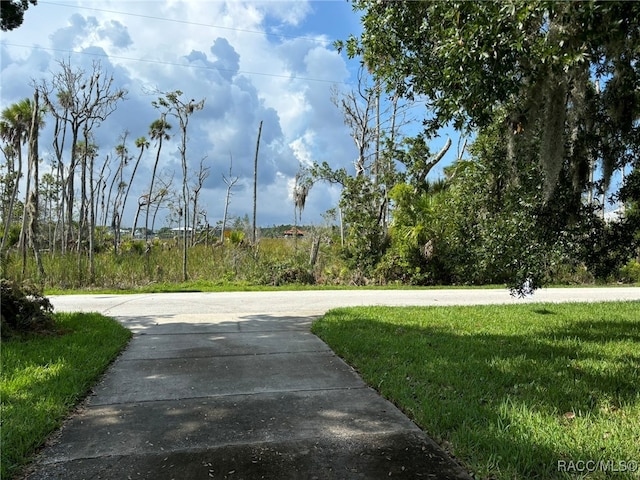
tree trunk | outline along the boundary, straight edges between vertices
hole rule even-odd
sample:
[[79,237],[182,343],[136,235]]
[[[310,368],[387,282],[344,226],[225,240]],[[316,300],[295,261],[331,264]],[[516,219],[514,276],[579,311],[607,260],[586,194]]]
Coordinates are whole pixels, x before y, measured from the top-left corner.
[[95,247],[95,234],[96,226],[95,217],[96,205],[94,174],[94,167],[95,157],[93,154],[90,158],[89,169],[90,189],[89,196],[90,194],[89,203],[89,266],[90,284],[95,284],[95,257],[94,253]]
[[223,216],[222,225],[221,229],[220,242],[224,244],[224,235],[226,227],[228,208],[230,200],[231,192],[231,188],[234,186],[238,179],[238,177],[232,177],[232,157],[230,154],[230,159],[229,178],[226,178],[223,174],[223,179],[227,186],[227,190],[225,200],[224,212]]
[[13,212],[19,189],[19,180],[22,174],[22,158],[19,140],[16,146],[16,153],[18,161],[18,168],[16,176],[13,182],[11,196],[9,202],[9,207],[7,216],[5,220],[4,230],[4,234],[1,241],[0,252],[4,252],[9,234],[11,224],[13,217]]
[[[131,186],[133,182],[140,162],[145,148],[145,146],[141,144],[140,148],[140,152],[133,169],[130,180],[127,186],[127,189],[124,195],[121,209],[120,218],[124,217],[126,204],[129,194]],[[147,238],[147,231],[145,227],[145,241]],[[147,209],[150,208],[148,204]]]
[[257,177],[258,157],[260,140],[263,123],[261,119],[259,126],[254,162],[254,179],[253,202],[253,209],[252,242],[254,246],[256,243],[256,237],[257,231],[256,222],[257,200]]
[[[153,191],[154,183],[156,175],[157,167],[159,162],[161,149],[162,149],[162,144],[165,133],[161,132],[158,138],[158,145],[156,154],[156,158],[154,163],[148,196],[148,199],[150,202],[153,195]],[[145,219],[145,233],[148,229],[149,213],[149,208],[147,208]],[[162,119],[164,122],[164,117]],[[146,232],[145,237],[146,239]]]
[[[144,198],[144,196],[141,196],[138,201],[138,207],[135,214],[132,228],[131,239],[133,240],[135,237],[135,231],[137,227],[137,222],[139,215],[140,211],[142,208],[142,206],[146,204],[147,208],[147,215],[148,217],[149,206],[150,208],[149,202],[150,204],[148,197],[145,203]],[[146,237],[146,226],[145,228],[145,239]]]
[[30,157],[28,158],[27,165],[26,188],[25,204],[23,210],[22,226],[21,228],[18,245],[20,254],[22,261],[22,279],[24,279],[26,275],[27,255],[27,247],[28,241],[27,237],[28,221],[29,214],[27,210],[31,189],[31,180],[32,174],[31,170],[32,166]]
[[30,169],[33,179],[32,190],[27,203],[27,209],[29,216],[29,226],[28,231],[29,243],[33,250],[39,279],[43,278],[45,274],[39,250],[39,225],[38,221],[39,215],[39,150],[38,146],[39,124],[39,93],[37,88],[34,93],[34,100],[31,124],[29,135],[29,157]]
[[318,236],[313,239],[312,244],[310,256],[310,267],[314,267],[317,261],[320,243],[320,236]]

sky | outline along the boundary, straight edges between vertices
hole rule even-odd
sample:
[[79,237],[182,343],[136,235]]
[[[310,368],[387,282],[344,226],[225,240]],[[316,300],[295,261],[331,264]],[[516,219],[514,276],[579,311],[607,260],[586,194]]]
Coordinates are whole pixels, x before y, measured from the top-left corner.
[[[331,101],[332,87],[345,92],[354,87],[358,63],[333,49],[333,42],[361,32],[358,15],[347,1],[265,1],[238,2],[217,0],[89,1],[40,1],[26,12],[23,25],[12,32],[2,32],[0,51],[2,108],[33,94],[32,81],[51,80],[52,72],[60,72],[59,61],[69,61],[74,68],[91,69],[92,62],[100,61],[102,70],[114,76],[114,87],[127,89],[127,97],[95,133],[101,164],[127,130],[131,154],[137,153],[132,141],[148,134],[149,125],[160,116],[151,103],[158,96],[149,92],[182,90],[185,99],[205,100],[204,109],[194,113],[190,120],[187,151],[190,171],[195,175],[201,160],[210,169],[199,202],[206,211],[208,224],[214,225],[222,219],[227,186],[222,175],[228,176],[232,158],[232,177],[238,177],[229,206],[229,214],[238,217],[253,214],[253,166],[259,122],[263,122],[259,156],[257,225],[266,226],[294,223],[292,188],[299,167],[326,160],[334,168],[344,167],[352,171],[357,152],[341,113]],[[300,223],[322,225],[322,214],[339,204],[339,187],[317,182],[309,194]],[[180,189],[181,173],[177,134],[164,147],[159,168],[166,174],[175,170],[174,187]],[[147,192],[155,157],[154,143],[143,158],[131,188],[133,199]],[[41,134],[40,154],[46,166],[52,157],[52,120]],[[123,226],[132,223],[136,202],[130,199]],[[180,131],[176,121],[172,133]]]

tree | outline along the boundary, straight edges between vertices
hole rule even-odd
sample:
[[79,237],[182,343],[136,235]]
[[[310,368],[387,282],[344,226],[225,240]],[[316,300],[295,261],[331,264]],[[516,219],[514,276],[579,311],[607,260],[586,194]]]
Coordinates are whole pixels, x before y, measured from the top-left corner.
[[355,269],[358,275],[369,275],[384,252],[388,243],[389,192],[401,177],[396,167],[401,157],[401,129],[408,123],[407,112],[411,105],[411,101],[400,103],[394,92],[388,92],[382,99],[379,83],[372,81],[363,65],[359,71],[357,88],[344,93],[334,92],[332,101],[343,113],[344,119],[356,147],[353,176],[344,168],[335,170],[326,162],[314,165],[309,174],[310,178],[297,178],[295,188],[306,195],[311,184],[320,180],[340,184],[343,188],[340,202],[341,222],[347,226],[346,237],[343,242],[343,252],[349,265]]
[[[336,43],[339,48],[346,48],[350,56],[361,55],[379,80],[405,98],[423,97],[433,115],[424,122],[429,134],[450,123],[459,128],[483,129],[499,119],[512,144],[523,140],[537,125],[541,127],[539,148],[536,157],[545,171],[545,196],[549,200],[557,185],[563,161],[568,161],[574,173],[575,190],[580,193],[588,178],[588,163],[599,159],[603,166],[605,187],[614,168],[619,167],[625,150],[637,141],[637,120],[640,110],[640,72],[637,67],[640,56],[640,2],[519,2],[464,1],[380,2],[353,0],[354,8],[363,11],[363,36]],[[596,92],[596,84],[601,85],[601,95]]]
[[257,184],[258,160],[259,148],[263,122],[261,119],[259,126],[254,159],[254,171],[253,194],[253,212],[252,233],[251,237],[252,239],[252,243],[255,247],[256,242],[257,230],[256,222],[257,208]]
[[54,243],[54,234],[53,230],[56,218],[59,214],[58,208],[60,184],[55,174],[56,167],[52,164],[50,172],[42,175],[40,185],[40,190],[39,194],[41,205],[40,212],[41,210],[42,221],[46,227],[46,244],[50,250]]
[[1,16],[0,29],[3,31],[9,31],[18,28],[23,23],[24,15],[30,4],[35,5],[37,4],[37,0],[5,0],[0,3],[0,10]]
[[[40,110],[39,95],[37,87],[34,93],[33,105],[28,138],[28,159],[27,188],[23,226],[24,234],[26,237],[25,243],[32,248],[36,262],[39,277],[43,278],[45,273],[40,254],[39,239],[39,165],[39,150],[38,145],[39,133],[39,129],[43,121]],[[22,273],[24,278],[26,273],[26,247],[23,250],[23,269]]]
[[[119,216],[121,219],[124,215],[126,204],[127,198],[128,200],[130,190],[135,178],[136,173],[144,152],[149,146],[149,143],[144,136],[136,139],[135,143],[136,147],[140,150],[132,171],[130,178],[123,200],[121,211]],[[145,241],[147,238],[147,231],[145,227]],[[133,229],[135,230],[135,220]]]
[[[15,203],[17,199],[19,188],[19,181],[22,176],[23,163],[22,158],[22,145],[27,142],[32,116],[32,105],[31,100],[27,98],[8,107],[3,110],[0,117],[0,138],[6,143],[2,150],[7,161],[7,174],[5,178],[5,190],[8,195],[8,204],[3,206],[4,233],[0,247],[0,252],[4,252],[8,238]],[[17,160],[17,167],[14,165]]]
[[210,167],[205,167],[204,164],[205,157],[203,157],[200,162],[197,176],[193,185],[192,186],[192,206],[193,204],[192,213],[193,225],[191,241],[191,246],[195,245],[198,223],[198,216],[201,212],[198,211],[199,197],[205,181],[210,176]]
[[[59,61],[61,70],[54,74],[51,83],[43,81],[40,87],[46,106],[55,119],[54,137],[53,144],[57,160],[64,174],[65,143],[70,134],[70,159],[68,163],[63,197],[66,207],[65,213],[67,225],[62,240],[62,247],[64,252],[73,237],[72,221],[74,212],[75,184],[75,172],[80,166],[81,184],[79,219],[80,225],[91,221],[91,213],[94,209],[95,189],[89,184],[90,199],[87,194],[87,182],[93,182],[92,168],[95,157],[89,148],[79,149],[80,142],[87,146],[91,145],[92,130],[101,124],[117,107],[118,102],[126,97],[126,90],[113,87],[114,78],[103,71],[100,62],[94,62],[89,73],[80,68],[73,69],[69,61]],[[95,226],[91,224],[86,232],[79,231],[77,240],[82,240]],[[82,247],[82,241],[78,241],[77,248],[79,252]]]
[[[154,184],[157,173],[157,169],[164,140],[169,140],[170,136],[168,132],[172,127],[166,120],[166,113],[163,112],[160,118],[152,122],[149,128],[149,135],[152,140],[156,140],[156,155],[149,188],[148,199],[152,199]],[[145,219],[145,231],[147,231],[149,226],[149,209],[147,209]]]
[[[113,237],[114,253],[117,255],[119,251],[119,247],[121,239],[121,227],[126,199],[125,189],[127,188],[127,182],[125,182],[125,168],[131,160],[126,144],[126,140],[129,132],[125,130],[121,137],[122,142],[115,146],[115,158],[117,162],[117,167],[115,172],[112,176],[106,200],[106,210],[103,217],[105,225],[108,217],[109,206],[111,203],[111,197],[113,193],[114,186],[116,186],[115,195],[113,199],[113,204],[111,225],[114,233]],[[103,166],[105,168],[110,162],[108,157]],[[106,182],[103,188],[106,188]]]
[[190,225],[189,220],[189,203],[190,201],[188,179],[188,165],[186,152],[187,146],[187,135],[189,120],[193,113],[204,108],[204,99],[197,102],[193,99],[186,101],[181,99],[183,92],[179,90],[171,92],[158,92],[162,95],[152,103],[154,107],[162,109],[165,115],[170,115],[177,119],[180,127],[181,135],[178,150],[180,154],[182,169],[182,199],[179,211],[184,218],[183,243],[183,278],[185,282],[188,278],[187,267],[188,231]]
[[240,178],[232,175],[233,158],[230,154],[230,160],[229,173],[228,177],[222,174],[223,180],[227,187],[225,198],[225,203],[222,223],[221,227],[221,231],[220,242],[224,245],[225,232],[227,221],[228,208],[230,201],[231,194],[231,190],[238,180]]

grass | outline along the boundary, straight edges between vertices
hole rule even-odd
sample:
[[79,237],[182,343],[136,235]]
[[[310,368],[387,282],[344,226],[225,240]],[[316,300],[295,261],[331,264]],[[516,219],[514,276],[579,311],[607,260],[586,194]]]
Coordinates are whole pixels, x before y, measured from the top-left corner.
[[[368,383],[397,405],[432,437],[481,479],[640,478],[640,472],[621,471],[640,462],[640,301],[590,304],[550,304],[494,306],[413,308],[363,307],[332,310],[314,324],[312,330],[330,345],[334,351],[357,369]],[[591,462],[603,462],[604,467],[595,468]]]
[[129,340],[131,333],[115,321],[97,314],[60,314],[55,315],[58,333],[53,335],[33,336],[22,338],[3,339],[1,351],[2,369],[0,376],[0,396],[1,440],[2,448],[0,468],[0,478],[10,478],[29,460],[51,432],[55,430],[78,402],[85,397],[91,387]]
[[426,290],[479,289],[505,289],[505,285],[463,286],[418,286],[394,284],[361,286],[347,285],[325,285],[292,283],[277,286],[269,285],[258,285],[245,282],[224,282],[204,280],[195,280],[186,282],[172,283],[156,283],[134,288],[113,289],[105,288],[64,289],[56,288],[45,288],[45,295],[95,294],[122,294],[155,293],[198,292],[240,292],[281,291],[328,290]]

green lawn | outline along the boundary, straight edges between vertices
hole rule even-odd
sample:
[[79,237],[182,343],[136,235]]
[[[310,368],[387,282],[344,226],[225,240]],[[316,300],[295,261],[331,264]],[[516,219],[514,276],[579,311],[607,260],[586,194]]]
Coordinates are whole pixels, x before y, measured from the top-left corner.
[[1,351],[0,396],[1,440],[2,448],[0,466],[0,478],[9,478],[29,459],[50,433],[58,427],[77,402],[83,398],[105,369],[124,347],[131,336],[130,332],[115,321],[97,314],[60,314],[55,315],[58,335],[34,336],[21,339],[2,340]]
[[331,310],[311,328],[339,355],[356,368],[367,382],[398,406],[433,438],[465,464],[478,478],[505,479],[606,478],[640,478],[637,467],[640,462],[640,301],[590,304],[545,304],[505,306],[409,308],[366,307]]

